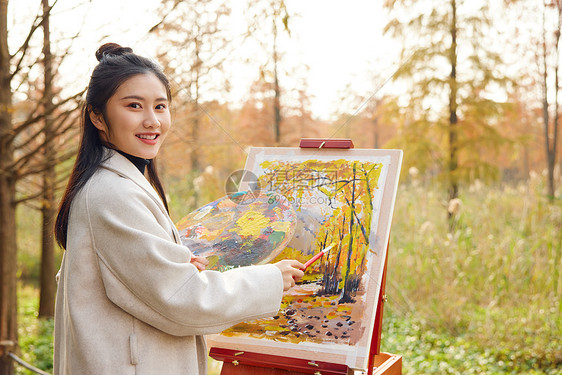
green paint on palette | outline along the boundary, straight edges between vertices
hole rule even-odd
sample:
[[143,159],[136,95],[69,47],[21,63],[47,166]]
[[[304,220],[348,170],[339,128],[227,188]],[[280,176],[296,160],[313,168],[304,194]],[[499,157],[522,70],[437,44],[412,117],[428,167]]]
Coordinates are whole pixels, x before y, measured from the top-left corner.
[[272,243],[276,244],[282,241],[286,236],[284,232],[276,231],[275,231],[270,235],[269,236],[269,241]]

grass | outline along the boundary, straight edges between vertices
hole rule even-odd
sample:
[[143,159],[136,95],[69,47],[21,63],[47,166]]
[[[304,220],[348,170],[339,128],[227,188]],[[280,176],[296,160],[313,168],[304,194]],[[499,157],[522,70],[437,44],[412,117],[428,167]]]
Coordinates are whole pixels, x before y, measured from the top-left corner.
[[[562,374],[562,282],[560,271],[562,267],[562,205],[560,200],[551,203],[544,196],[544,187],[541,178],[534,178],[521,185],[487,187],[477,184],[461,188],[461,207],[455,218],[453,230],[449,232],[446,220],[446,194],[421,181],[402,182],[398,193],[391,235],[386,293],[388,297],[384,312],[382,350],[402,355],[404,374]],[[21,283],[19,305],[20,339],[24,359],[37,366],[50,371],[52,352],[52,322],[39,322],[36,317],[38,293],[34,286]],[[34,275],[39,257],[35,242],[30,239],[33,221],[28,214],[21,216],[21,233],[26,235],[20,241],[20,275]],[[210,359],[209,374],[219,374],[221,365]]]
[[539,179],[533,179],[516,187],[485,188],[478,184],[465,188],[453,230],[449,232],[445,218],[447,205],[440,200],[444,195],[416,181],[400,188],[394,217],[390,250],[387,287],[389,317],[383,330],[389,347],[382,349],[404,355],[404,373],[481,373],[508,374],[513,373],[562,374],[562,313],[561,298],[562,206],[559,201],[550,204],[542,195],[543,187]]
[[403,356],[403,374],[561,374],[562,370],[559,364],[551,363],[546,363],[522,351],[514,350],[498,342],[488,345],[478,341],[469,333],[451,335],[442,330],[429,328],[423,320],[411,316],[405,318],[392,312],[386,313],[385,320],[383,327],[382,344],[382,350],[391,353],[398,353]]
[[[39,293],[37,288],[33,286],[20,283],[18,293],[18,319],[19,327],[18,331],[21,353],[20,358],[36,367],[52,373],[53,339],[53,335],[54,323],[53,319],[38,319],[37,314],[39,303]],[[35,373],[18,366],[16,368],[16,374],[21,375],[32,375]]]

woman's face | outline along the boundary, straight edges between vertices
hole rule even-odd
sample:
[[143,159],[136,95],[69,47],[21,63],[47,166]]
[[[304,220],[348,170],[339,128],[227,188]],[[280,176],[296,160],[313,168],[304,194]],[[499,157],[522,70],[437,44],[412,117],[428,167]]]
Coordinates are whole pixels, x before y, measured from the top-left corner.
[[121,151],[140,158],[151,159],[155,157],[171,125],[171,119],[166,89],[163,83],[152,72],[133,76],[120,85],[114,94],[107,102],[105,115],[90,113],[90,117],[94,125],[98,129],[103,140],[111,144]]

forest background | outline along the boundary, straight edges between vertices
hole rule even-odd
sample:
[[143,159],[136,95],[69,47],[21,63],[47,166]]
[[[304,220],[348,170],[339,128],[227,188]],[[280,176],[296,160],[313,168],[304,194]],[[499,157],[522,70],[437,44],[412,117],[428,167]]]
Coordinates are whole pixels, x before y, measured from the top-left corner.
[[[174,84],[173,127],[160,156],[160,167],[175,222],[197,207],[225,194],[224,183],[232,172],[243,167],[248,146],[297,146],[301,137],[351,138],[359,148],[403,148],[404,160],[391,233],[382,350],[404,355],[404,373],[509,373],[562,374],[562,317],[562,210],[560,180],[559,78],[562,1],[531,1],[389,0],[381,2],[294,1],[268,0],[241,2],[210,0],[192,1],[124,2],[44,0],[0,1],[0,344],[0,374],[28,373],[14,362],[17,356],[49,372],[52,368],[52,319],[56,287],[54,279],[62,254],[52,241],[53,218],[77,148],[80,108],[88,76],[95,63],[93,52],[103,42],[111,41],[131,46],[140,54],[152,56],[161,63]],[[376,25],[367,32],[357,25]],[[315,36],[314,43],[304,44],[308,36]],[[221,366],[211,361],[211,373]]]

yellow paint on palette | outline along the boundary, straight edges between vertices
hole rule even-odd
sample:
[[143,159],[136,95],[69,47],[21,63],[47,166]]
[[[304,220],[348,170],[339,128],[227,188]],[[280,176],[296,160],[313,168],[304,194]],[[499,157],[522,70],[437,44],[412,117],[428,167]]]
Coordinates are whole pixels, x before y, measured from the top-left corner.
[[287,221],[275,221],[270,224],[270,226],[271,228],[276,231],[284,232],[286,233],[290,231],[292,223]]
[[282,212],[280,208],[278,207],[274,207],[273,210],[274,213],[279,216],[282,216]]
[[202,239],[210,241],[216,238],[221,232],[221,230],[216,230],[212,231],[208,229],[201,233],[200,239]]
[[240,229],[236,230],[240,236],[256,236],[260,235],[262,229],[263,229],[270,224],[270,220],[261,213],[253,211],[248,211],[236,221],[237,224]]

